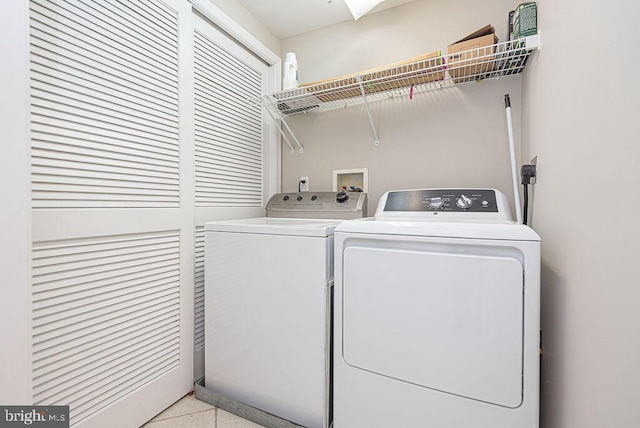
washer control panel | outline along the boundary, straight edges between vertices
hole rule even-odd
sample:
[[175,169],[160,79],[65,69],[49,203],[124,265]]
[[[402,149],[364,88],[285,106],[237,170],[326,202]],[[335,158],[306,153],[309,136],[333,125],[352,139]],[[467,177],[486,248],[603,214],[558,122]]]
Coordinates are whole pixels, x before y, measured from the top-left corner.
[[297,193],[280,193],[271,197],[265,208],[267,217],[280,217],[291,218],[295,217],[308,218],[352,219],[365,217],[367,213],[367,194],[360,192],[301,192]]
[[396,212],[400,211],[405,212],[443,212],[476,213],[484,212],[489,213],[497,213],[499,210],[495,191],[490,189],[425,189],[423,190],[415,190],[393,191],[388,193],[384,207],[384,212]]

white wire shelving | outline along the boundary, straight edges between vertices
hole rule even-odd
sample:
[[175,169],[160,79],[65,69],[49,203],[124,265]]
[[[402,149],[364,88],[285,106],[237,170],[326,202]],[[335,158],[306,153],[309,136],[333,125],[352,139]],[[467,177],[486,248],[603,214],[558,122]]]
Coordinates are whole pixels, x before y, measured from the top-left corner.
[[[379,141],[369,108],[368,102],[399,96],[407,96],[411,98],[417,94],[489,79],[496,79],[521,73],[524,69],[526,61],[531,52],[541,47],[539,34],[519,39],[455,53],[429,57],[413,62],[407,62],[366,72],[324,81],[262,96],[251,101],[264,106],[273,119],[282,123],[302,154],[304,149],[285,120],[289,116],[312,111],[324,111],[364,103],[368,114],[374,137],[374,144],[379,146]],[[278,127],[292,154],[296,153],[291,141],[282,128]]]

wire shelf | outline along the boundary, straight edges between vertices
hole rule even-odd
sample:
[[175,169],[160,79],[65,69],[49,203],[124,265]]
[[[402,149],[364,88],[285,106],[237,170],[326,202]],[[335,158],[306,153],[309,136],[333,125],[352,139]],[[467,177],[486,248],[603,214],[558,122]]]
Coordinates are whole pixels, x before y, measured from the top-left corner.
[[332,109],[397,96],[412,96],[416,94],[488,79],[495,79],[521,73],[531,52],[539,47],[539,35],[445,55],[429,57],[416,61],[360,74],[325,81],[263,96],[252,101],[262,105],[279,118],[308,111]]

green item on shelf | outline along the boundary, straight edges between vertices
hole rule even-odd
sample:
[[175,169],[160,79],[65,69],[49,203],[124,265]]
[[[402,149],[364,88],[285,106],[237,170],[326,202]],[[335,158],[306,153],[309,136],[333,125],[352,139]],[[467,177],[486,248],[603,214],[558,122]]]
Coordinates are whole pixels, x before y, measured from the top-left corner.
[[537,34],[538,31],[537,26],[537,6],[536,2],[530,2],[526,3],[522,3],[516,7],[513,20],[513,33],[514,39],[520,38]]

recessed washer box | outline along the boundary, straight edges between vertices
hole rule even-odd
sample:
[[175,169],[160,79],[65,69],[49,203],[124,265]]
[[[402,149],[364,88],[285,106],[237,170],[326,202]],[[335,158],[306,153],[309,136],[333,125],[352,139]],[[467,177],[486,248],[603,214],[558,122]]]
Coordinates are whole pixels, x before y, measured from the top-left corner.
[[333,190],[338,191],[355,191],[351,189],[359,189],[363,192],[368,192],[368,168],[359,168],[357,169],[353,169],[333,170]]

